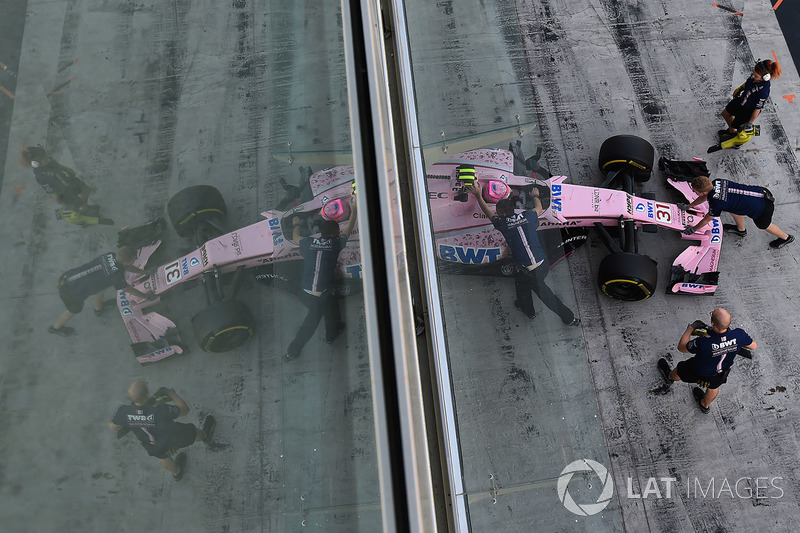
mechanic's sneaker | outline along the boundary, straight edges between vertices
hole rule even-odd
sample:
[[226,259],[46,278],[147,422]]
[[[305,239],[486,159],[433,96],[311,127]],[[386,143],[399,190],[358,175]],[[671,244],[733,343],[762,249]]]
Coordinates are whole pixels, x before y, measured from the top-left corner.
[[578,326],[582,323],[581,322],[579,318],[575,317],[572,321],[566,324],[568,326]]
[[673,383],[669,376],[671,372],[670,364],[663,358],[659,358],[657,365],[659,372],[667,384],[670,385]]
[[722,225],[725,232],[732,233],[738,236],[743,237],[747,236],[747,230],[739,230],[735,224],[730,224],[726,223]]
[[793,235],[788,235],[786,239],[781,239],[779,238],[774,240],[769,243],[770,247],[777,249],[781,248],[786,245],[793,242],[795,240]]
[[720,129],[722,130],[718,130],[718,137],[723,141],[729,139],[736,135],[733,133],[729,133],[731,132],[727,129]]
[[49,326],[47,331],[52,334],[63,336],[71,336],[75,334],[75,329],[70,327],[64,326],[59,327],[61,328],[55,328],[53,325]]
[[284,354],[283,358],[285,362],[290,362],[296,360],[299,356],[299,354],[292,354],[288,352]]
[[705,393],[702,389],[698,387],[694,387],[692,391],[695,399],[700,409],[704,414],[708,414],[711,409],[708,407],[704,407],[701,402],[705,395]]
[[187,457],[185,453],[181,452],[176,456],[175,461],[176,465],[179,467],[179,471],[177,474],[173,474],[175,481],[180,481],[182,478],[184,473],[185,467],[187,461]]
[[207,415],[204,420],[202,427],[202,431],[206,434],[206,438],[202,441],[208,444],[211,443],[216,425],[215,418],[211,415]]
[[535,311],[531,311],[529,312],[523,309],[518,300],[514,300],[514,306],[519,310],[523,312],[529,319],[535,319],[537,315]]
[[334,336],[329,338],[326,335],[325,342],[328,344],[332,344],[339,336],[345,329],[345,325],[344,323],[340,323]]

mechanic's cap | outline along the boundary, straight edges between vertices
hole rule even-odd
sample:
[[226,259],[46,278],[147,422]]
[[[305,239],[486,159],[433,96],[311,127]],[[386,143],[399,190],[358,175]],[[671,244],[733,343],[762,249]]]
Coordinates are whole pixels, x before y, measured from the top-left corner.
[[341,199],[338,199],[327,202],[321,209],[320,214],[324,220],[330,220],[341,223],[349,218],[350,214],[350,205]]
[[496,203],[501,200],[507,198],[510,194],[511,190],[507,183],[497,180],[491,180],[483,190],[484,201],[485,200],[490,203]]

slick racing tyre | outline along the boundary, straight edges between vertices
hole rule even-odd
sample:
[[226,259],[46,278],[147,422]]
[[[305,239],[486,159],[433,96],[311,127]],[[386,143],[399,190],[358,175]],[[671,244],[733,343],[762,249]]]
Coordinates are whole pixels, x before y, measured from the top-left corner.
[[167,205],[167,212],[171,222],[179,236],[186,237],[191,236],[197,223],[202,220],[221,219],[227,212],[225,201],[219,191],[212,186],[201,185],[189,187],[178,192],[170,199]]
[[640,183],[650,180],[654,159],[654,148],[649,142],[639,137],[631,135],[618,135],[606,139],[601,146],[599,154],[599,166],[604,176],[610,172],[626,168],[632,171],[633,180]]
[[626,301],[638,301],[647,299],[653,294],[656,288],[658,275],[656,262],[648,257],[638,254],[626,252],[608,254],[600,263],[598,275],[598,284],[601,290],[608,296],[614,299]]
[[195,336],[201,348],[206,352],[219,353],[230,351],[248,342],[254,333],[255,322],[251,312],[245,303],[235,300],[217,302],[196,314],[192,319],[192,324]]

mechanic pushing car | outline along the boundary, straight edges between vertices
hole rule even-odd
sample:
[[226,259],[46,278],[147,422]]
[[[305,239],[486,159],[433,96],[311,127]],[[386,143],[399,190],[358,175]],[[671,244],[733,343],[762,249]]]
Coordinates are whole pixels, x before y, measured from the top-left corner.
[[695,226],[687,226],[682,233],[692,235],[724,211],[730,212],[736,224],[723,224],[723,230],[745,238],[747,234],[744,222],[744,216],[750,217],[755,223],[757,228],[762,229],[777,237],[768,244],[773,248],[780,248],[794,241],[794,236],[787,234],[771,221],[774,211],[774,198],[771,192],[766,188],[758,186],[749,186],[722,179],[711,180],[706,176],[698,176],[691,181],[691,188],[698,194],[697,198],[688,205],[678,204],[685,210],[691,209],[707,200],[709,208],[708,212]]
[[481,186],[476,178],[472,184],[465,186],[466,190],[475,196],[483,213],[489,218],[496,229],[502,233],[509,247],[517,269],[515,276],[516,299],[513,305],[533,320],[536,316],[531,291],[535,292],[542,302],[560,317],[563,323],[570,326],[578,326],[580,321],[569,308],[565,306],[546,283],[545,278],[549,271],[549,263],[537,235],[538,217],[543,211],[537,188],[533,190],[534,210],[526,210],[521,213],[515,213],[515,201],[508,198],[499,200],[496,204],[496,212],[492,211],[483,196]]

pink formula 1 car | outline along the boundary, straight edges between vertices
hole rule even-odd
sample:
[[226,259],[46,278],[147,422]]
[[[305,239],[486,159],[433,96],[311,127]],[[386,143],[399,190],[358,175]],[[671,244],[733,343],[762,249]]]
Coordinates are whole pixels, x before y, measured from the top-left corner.
[[[600,166],[606,178],[599,188],[568,184],[564,176],[552,176],[538,164],[538,157],[524,159],[518,142],[507,150],[487,149],[469,151],[435,163],[428,169],[427,182],[437,251],[443,271],[511,275],[515,271],[504,240],[482,213],[475,199],[463,190],[468,183],[478,179],[488,202],[515,197],[520,209],[531,208],[531,190],[538,188],[545,210],[539,220],[542,239],[555,263],[586,241],[588,228],[596,227],[610,252],[600,263],[598,285],[611,298],[642,301],[655,292],[658,270],[653,260],[637,252],[637,228],[652,232],[658,226],[680,231],[703,216],[681,210],[675,205],[633,194],[634,184],[650,178],[654,151],[648,141],[632,136],[615,136],[601,145]],[[220,224],[227,210],[221,194],[211,186],[193,186],[178,192],[167,204],[167,214],[177,234],[194,239],[195,250],[152,270],[138,279],[132,275],[128,282],[143,292],[153,292],[158,296],[188,282],[200,282],[205,289],[208,305],[191,318],[195,338],[206,352],[225,352],[244,344],[254,335],[255,321],[246,304],[236,299],[245,270],[251,269],[260,282],[289,284],[295,290],[302,270],[298,245],[288,239],[295,215],[303,220],[304,235],[311,235],[320,216],[346,223],[353,181],[353,167],[341,166],[314,173],[300,167],[305,182],[301,188],[284,185],[290,194],[273,210],[262,213],[264,220],[226,234]],[[120,290],[116,302],[133,342],[132,347],[141,364],[158,361],[186,350],[174,322],[150,309],[157,301],[142,301]],[[722,225],[717,220],[688,238],[700,242],[687,248],[674,262],[668,292],[701,294],[715,292]],[[161,218],[149,224],[120,231],[119,245],[133,245],[140,249],[136,265],[143,269],[158,246],[166,224]],[[358,236],[356,231],[338,258],[339,294],[347,294],[360,283],[361,263]],[[686,181],[705,171],[703,162],[661,161],[671,183],[691,201],[695,196]]]

